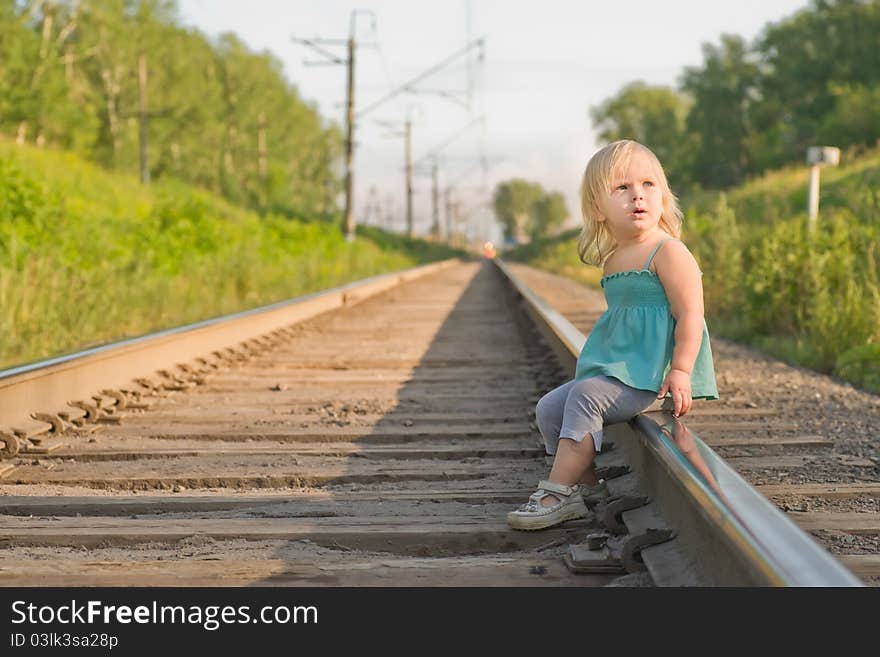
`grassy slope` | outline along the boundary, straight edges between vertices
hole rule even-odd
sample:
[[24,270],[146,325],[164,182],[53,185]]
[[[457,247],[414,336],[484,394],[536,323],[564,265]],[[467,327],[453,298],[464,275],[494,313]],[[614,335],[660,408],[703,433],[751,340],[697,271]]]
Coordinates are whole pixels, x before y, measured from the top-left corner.
[[360,230],[355,243],[347,244],[335,223],[295,221],[275,216],[260,217],[208,193],[168,180],[144,188],[135,178],[107,172],[68,153],[46,151],[0,142],[0,308],[0,366],[9,366],[267,304],[375,275],[461,254],[447,247],[390,236],[374,229]]
[[[726,193],[727,202],[743,225],[774,223],[783,219],[806,213],[809,177],[809,168],[805,163],[770,172]],[[880,149],[874,149],[855,156],[842,156],[842,167],[823,167],[820,171],[820,222],[822,214],[837,209],[849,209],[858,215],[862,223],[880,222]],[[682,200],[687,215],[693,212],[710,212],[716,207],[718,192],[704,192]]]

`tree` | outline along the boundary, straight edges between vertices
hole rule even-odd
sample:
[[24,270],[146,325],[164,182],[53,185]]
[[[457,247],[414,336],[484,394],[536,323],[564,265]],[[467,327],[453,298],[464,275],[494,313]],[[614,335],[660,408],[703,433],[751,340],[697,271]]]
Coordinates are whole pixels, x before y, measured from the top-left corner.
[[79,94],[82,89],[74,84],[72,51],[77,19],[77,7],[70,8],[64,3],[45,0],[26,3],[4,0],[0,4],[0,118],[0,125],[6,132],[12,132],[20,143],[52,144],[64,146],[87,145],[96,123],[90,117],[90,107]]
[[[779,23],[768,26],[755,46],[760,56],[761,71],[753,117],[757,139],[751,149],[755,156],[758,171],[793,161],[803,161],[807,148],[823,137],[839,139],[835,145],[844,146],[856,143],[873,144],[878,131],[870,129],[874,118],[871,95],[880,83],[880,50],[877,46],[877,35],[880,30],[880,3],[876,0],[813,0],[812,6]],[[850,107],[851,102],[859,105],[859,112]],[[869,126],[863,133],[861,126]]]
[[314,105],[305,102],[284,76],[281,61],[267,53],[253,53],[235,36],[227,33],[213,42],[199,32],[179,27],[176,0],[0,0],[0,130],[22,141],[68,148],[109,168],[136,173],[140,166],[139,57],[145,57],[147,72],[147,161],[151,179],[173,176],[223,194],[231,200],[264,210],[299,216],[326,216],[340,182],[334,166],[342,146],[339,128],[322,120]]
[[835,101],[833,110],[822,117],[821,122],[817,129],[818,141],[824,144],[834,144],[840,146],[847,146],[855,144],[874,144],[880,141],[880,83],[872,86],[844,84],[829,84]]
[[533,203],[531,209],[531,215],[530,236],[532,240],[551,234],[563,224],[569,215],[563,195],[557,191],[552,193],[544,194]]
[[687,130],[696,139],[693,168],[697,181],[704,185],[714,187],[729,187],[741,182],[749,171],[750,160],[747,144],[750,128],[748,119],[758,74],[757,62],[741,37],[733,35],[722,35],[720,46],[703,44],[704,62],[702,68],[686,68],[681,81],[682,87],[694,100],[687,118]]
[[520,179],[515,179],[498,184],[494,196],[494,207],[496,215],[502,225],[506,240],[511,238],[519,242],[526,242],[531,232],[529,224],[531,219],[533,204],[543,196],[544,192],[539,184]]
[[639,80],[626,85],[615,95],[590,110],[591,118],[601,140],[608,143],[622,139],[633,139],[650,148],[657,156],[671,178],[684,179],[688,173],[688,140],[685,128],[685,122],[691,102],[687,97],[671,88],[663,86],[651,86]]
[[497,218],[503,227],[505,239],[513,239],[521,243],[548,235],[561,226],[569,215],[563,195],[557,192],[546,193],[540,184],[520,179],[514,179],[499,184],[496,188],[494,196],[494,207]]

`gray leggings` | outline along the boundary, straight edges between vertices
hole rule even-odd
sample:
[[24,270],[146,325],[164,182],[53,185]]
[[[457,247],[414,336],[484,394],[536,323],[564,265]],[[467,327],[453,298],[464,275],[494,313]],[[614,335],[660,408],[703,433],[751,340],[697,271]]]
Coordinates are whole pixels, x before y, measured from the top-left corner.
[[572,380],[546,394],[538,401],[536,409],[536,422],[544,440],[546,452],[551,455],[556,454],[559,438],[570,438],[580,443],[589,432],[592,436],[597,453],[601,450],[603,426],[629,420],[650,406],[657,398],[656,392],[632,388],[612,377],[598,376],[578,381]]

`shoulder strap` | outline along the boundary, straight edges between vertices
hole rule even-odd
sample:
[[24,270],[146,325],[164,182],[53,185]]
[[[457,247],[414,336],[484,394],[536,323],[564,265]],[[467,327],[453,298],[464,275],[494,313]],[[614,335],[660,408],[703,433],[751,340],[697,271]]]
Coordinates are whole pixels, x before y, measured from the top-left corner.
[[650,255],[643,269],[644,270],[648,270],[651,263],[655,255],[661,246],[667,241],[674,238],[668,237],[668,238],[661,240],[653,250]]

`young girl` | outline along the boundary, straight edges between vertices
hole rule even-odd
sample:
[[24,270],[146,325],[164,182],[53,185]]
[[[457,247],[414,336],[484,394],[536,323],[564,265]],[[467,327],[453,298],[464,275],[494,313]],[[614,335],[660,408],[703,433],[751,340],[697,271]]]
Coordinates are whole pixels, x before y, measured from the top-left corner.
[[602,445],[603,425],[626,421],[645,410],[657,399],[672,397],[675,418],[687,414],[695,398],[718,399],[709,338],[704,316],[701,271],[687,247],[680,240],[682,215],[659,161],[648,148],[631,140],[619,140],[603,148],[589,160],[582,180],[581,193],[584,225],[578,245],[579,258],[587,264],[604,265],[602,285],[608,308],[594,326],[578,358],[575,379],[546,394],[537,404],[536,417],[548,453],[557,455],[549,476],[523,506],[507,515],[508,524],[514,529],[537,530],[587,515],[587,503],[595,503],[608,496],[604,481],[598,480],[593,462]]

